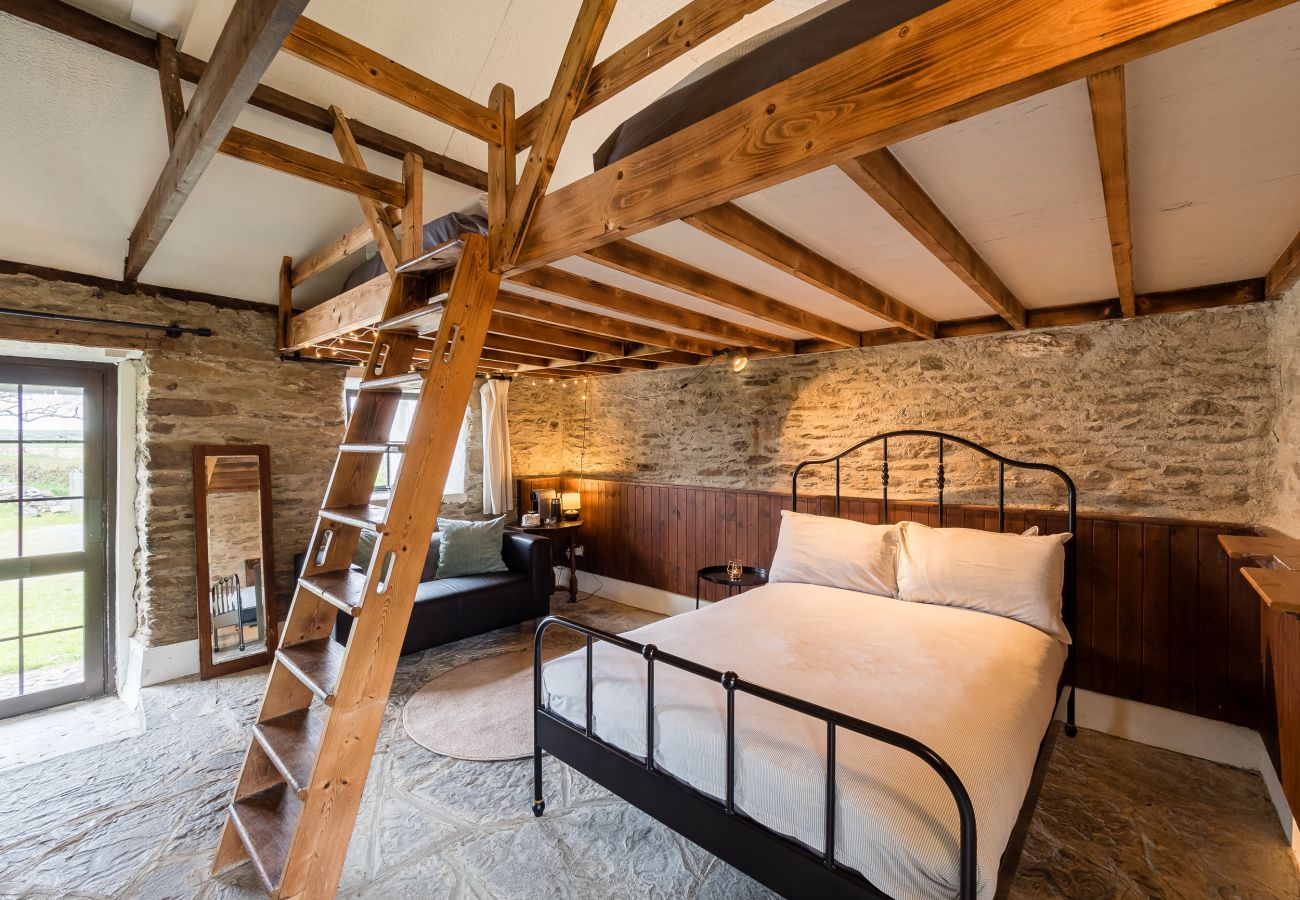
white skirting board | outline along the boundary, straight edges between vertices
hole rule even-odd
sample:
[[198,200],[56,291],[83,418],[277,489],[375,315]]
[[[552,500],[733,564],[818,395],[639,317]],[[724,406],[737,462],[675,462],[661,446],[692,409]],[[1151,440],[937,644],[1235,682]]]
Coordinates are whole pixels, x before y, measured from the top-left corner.
[[138,707],[140,688],[199,673],[199,643],[197,639],[180,643],[153,647],[148,647],[133,638],[129,641],[128,657],[124,675],[119,687],[119,696],[132,710]]
[[[1277,776],[1259,733],[1251,729],[1080,689],[1076,701],[1076,718],[1078,726],[1136,742],[1228,765],[1260,771],[1298,865],[1300,861],[1300,831],[1284,796]],[[673,615],[695,609],[694,598],[642,585],[593,575],[580,571],[577,577],[582,593],[592,593],[631,606],[666,615]],[[553,605],[553,613],[565,615],[561,601]],[[567,570],[556,570],[561,584],[566,583]],[[1057,712],[1057,718],[1064,719],[1063,701]]]

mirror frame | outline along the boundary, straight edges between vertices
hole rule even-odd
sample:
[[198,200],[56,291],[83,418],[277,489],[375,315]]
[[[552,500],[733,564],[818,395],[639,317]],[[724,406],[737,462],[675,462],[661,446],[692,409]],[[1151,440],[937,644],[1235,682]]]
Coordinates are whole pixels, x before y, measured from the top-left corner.
[[[199,657],[199,676],[203,680],[268,664],[278,644],[279,612],[275,589],[271,494],[270,447],[264,444],[195,444],[193,448],[194,523]],[[216,456],[256,456],[258,461],[262,556],[263,610],[266,634],[264,651],[214,663],[210,639],[211,623],[209,588],[208,506],[206,484],[206,459]]]

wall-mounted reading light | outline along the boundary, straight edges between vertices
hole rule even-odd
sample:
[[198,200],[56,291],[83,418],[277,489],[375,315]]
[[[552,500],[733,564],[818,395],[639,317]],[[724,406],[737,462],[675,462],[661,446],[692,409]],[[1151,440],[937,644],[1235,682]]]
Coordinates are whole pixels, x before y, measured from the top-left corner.
[[727,348],[729,349],[716,351],[714,356],[725,356],[733,372],[739,373],[744,370],[748,363],[748,357],[744,349],[738,348]]

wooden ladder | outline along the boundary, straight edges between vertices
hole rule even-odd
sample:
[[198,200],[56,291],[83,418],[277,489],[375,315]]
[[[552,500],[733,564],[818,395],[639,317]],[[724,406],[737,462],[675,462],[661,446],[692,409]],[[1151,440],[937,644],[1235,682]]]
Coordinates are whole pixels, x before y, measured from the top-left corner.
[[[303,574],[298,582],[214,860],[213,873],[249,857],[272,898],[325,898],[334,896],[388,700],[394,674],[458,435],[469,399],[500,277],[489,270],[487,237],[468,235],[447,294],[426,303],[434,280],[426,274],[395,274],[378,333],[315,528]],[[404,385],[422,385],[407,442],[399,446],[387,441]],[[393,448],[404,453],[387,508],[369,504],[383,454]],[[380,535],[365,573],[349,569],[363,528]],[[437,334],[428,368],[418,372],[412,365],[420,334]],[[340,646],[330,635],[339,610],[354,618],[347,642]]]

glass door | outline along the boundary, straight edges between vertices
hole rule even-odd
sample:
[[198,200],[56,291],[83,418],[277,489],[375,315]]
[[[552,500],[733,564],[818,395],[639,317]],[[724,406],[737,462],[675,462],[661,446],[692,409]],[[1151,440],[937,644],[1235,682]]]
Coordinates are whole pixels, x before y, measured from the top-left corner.
[[0,719],[103,693],[107,687],[107,605],[105,397],[114,376],[110,366],[0,359]]

